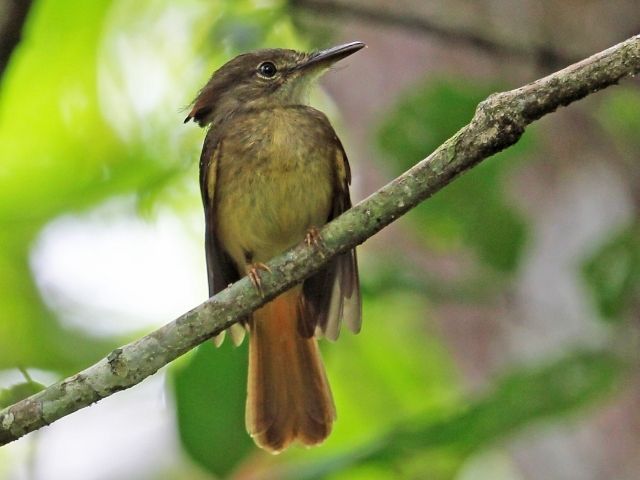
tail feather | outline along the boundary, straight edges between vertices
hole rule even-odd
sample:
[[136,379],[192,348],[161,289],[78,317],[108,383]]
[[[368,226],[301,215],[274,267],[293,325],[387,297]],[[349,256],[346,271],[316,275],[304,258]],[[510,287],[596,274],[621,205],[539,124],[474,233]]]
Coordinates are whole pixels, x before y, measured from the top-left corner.
[[335,415],[335,408],[317,344],[316,338],[304,338],[298,330],[300,310],[298,301],[303,290],[298,286],[281,295],[255,312],[249,323],[250,336],[249,351],[249,373],[246,418],[247,429],[258,445],[274,453],[280,452],[296,439],[305,445],[314,445],[323,441],[330,433]]

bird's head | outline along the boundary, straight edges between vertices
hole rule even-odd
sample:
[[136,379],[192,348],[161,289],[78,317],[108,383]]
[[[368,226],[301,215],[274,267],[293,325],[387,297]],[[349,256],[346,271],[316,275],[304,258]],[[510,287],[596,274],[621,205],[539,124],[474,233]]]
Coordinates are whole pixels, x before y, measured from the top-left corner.
[[193,120],[201,126],[222,121],[237,111],[255,108],[306,103],[311,83],[337,61],[351,55],[365,46],[363,42],[353,42],[309,54],[287,49],[266,49],[240,55],[229,61],[215,72],[193,102],[193,106],[185,121]]

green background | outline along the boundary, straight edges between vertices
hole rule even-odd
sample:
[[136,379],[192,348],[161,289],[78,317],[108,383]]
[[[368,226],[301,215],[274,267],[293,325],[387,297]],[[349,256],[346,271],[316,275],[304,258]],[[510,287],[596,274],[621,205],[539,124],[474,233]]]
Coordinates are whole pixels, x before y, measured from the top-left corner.
[[[261,472],[274,478],[311,479],[456,478],[471,457],[508,446],[511,439],[529,435],[534,425],[578,423],[621,393],[636,359],[625,337],[636,336],[640,290],[640,228],[637,221],[625,221],[580,256],[572,272],[599,327],[606,330],[606,342],[567,342],[557,351],[503,366],[487,375],[479,389],[471,389],[438,319],[444,305],[459,305],[471,310],[487,308],[512,293],[537,234],[531,212],[513,201],[513,178],[542,160],[551,138],[548,127],[531,129],[516,146],[486,161],[402,219],[402,234],[416,248],[440,258],[463,258],[469,263],[463,274],[445,279],[412,263],[409,256],[375,245],[361,248],[364,327],[361,336],[343,335],[337,343],[322,345],[339,414],[334,433],[323,447],[311,450],[294,448],[275,458],[257,451],[244,429],[246,347],[204,345],[161,373],[167,377],[168,415],[175,415],[177,446],[184,454],[181,465],[157,478],[226,477],[238,472]],[[42,386],[14,375],[21,367],[52,380],[80,371],[117,346],[148,331],[143,328],[103,333],[66,321],[64,313],[43,296],[31,256],[45,227],[58,218],[84,214],[114,199],[126,198],[130,209],[125,212],[153,225],[166,209],[184,219],[200,215],[196,166],[202,131],[180,125],[184,110],[211,70],[241,51],[260,47],[319,48],[336,41],[330,27],[307,28],[295,21],[287,3],[273,2],[184,0],[169,7],[167,1],[35,0],[21,41],[0,83],[0,369],[0,405],[7,405]],[[516,86],[503,78],[473,78],[452,74],[420,77],[410,87],[389,93],[384,111],[366,134],[380,161],[351,161],[355,179],[365,169],[377,169],[381,176],[394,177],[424,157],[471,118],[477,104],[492,92]],[[607,93],[582,111],[628,162],[636,161],[640,147],[640,94],[632,84]],[[160,90],[162,100],[145,104],[130,94],[125,52],[117,45],[122,34],[141,48],[128,55],[148,55],[164,67]],[[0,449],[0,463],[19,462]],[[316,103],[334,111],[326,97],[318,96]]]

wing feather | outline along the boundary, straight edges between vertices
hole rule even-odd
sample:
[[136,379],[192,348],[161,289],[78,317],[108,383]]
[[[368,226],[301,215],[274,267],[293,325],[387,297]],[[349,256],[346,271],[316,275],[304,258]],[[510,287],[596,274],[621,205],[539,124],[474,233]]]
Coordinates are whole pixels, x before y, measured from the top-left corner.
[[[222,153],[223,142],[218,138],[213,129],[210,129],[206,136],[200,159],[200,185],[205,217],[205,247],[209,292],[209,296],[213,296],[241,277],[230,258],[221,247],[217,239],[215,229],[215,210],[216,200],[215,191],[219,158]],[[242,342],[244,329],[241,325],[233,325],[231,331],[232,342],[237,345]],[[214,343],[218,346],[222,343],[225,331],[214,338]]]
[[[302,317],[305,321],[300,330],[304,336],[324,336],[330,340],[338,339],[342,320],[354,334],[359,332],[362,320],[361,303],[356,251],[354,249],[334,257],[327,267],[305,281],[303,286],[302,307],[305,313]],[[350,208],[351,204],[349,189],[351,178],[350,168],[346,154],[340,140],[335,135],[335,185],[333,206],[328,221],[332,220]]]

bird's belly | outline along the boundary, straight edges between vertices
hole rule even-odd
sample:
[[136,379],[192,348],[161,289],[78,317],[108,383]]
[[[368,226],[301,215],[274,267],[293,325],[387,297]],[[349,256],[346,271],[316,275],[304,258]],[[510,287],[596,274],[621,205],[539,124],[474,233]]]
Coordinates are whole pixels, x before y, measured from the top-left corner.
[[230,165],[221,164],[216,188],[217,212],[216,220],[218,237],[225,249],[240,268],[251,262],[265,262],[301,241],[310,227],[320,227],[327,221],[332,203],[332,176],[328,159],[310,156],[294,158],[283,155],[275,159],[243,159]]

